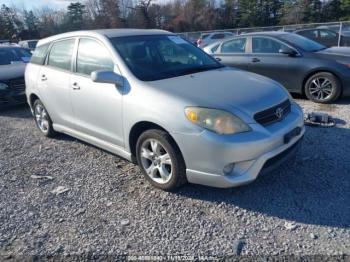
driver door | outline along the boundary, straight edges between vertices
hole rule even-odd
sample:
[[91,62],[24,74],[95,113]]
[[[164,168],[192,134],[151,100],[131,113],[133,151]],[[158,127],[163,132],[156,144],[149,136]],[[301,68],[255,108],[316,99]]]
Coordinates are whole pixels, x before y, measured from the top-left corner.
[[296,91],[300,90],[299,81],[297,78],[299,76],[303,76],[303,70],[300,64],[302,57],[300,56],[290,56],[285,54],[281,54],[279,51],[285,44],[275,39],[270,37],[260,36],[252,36],[251,55],[251,59],[248,70],[255,73],[271,78],[280,83],[290,91]]
[[92,81],[90,76],[93,71],[100,70],[108,70],[115,71],[114,63],[111,58],[111,54],[103,44],[96,40],[91,38],[80,38],[76,56],[76,66],[75,71],[71,77],[70,91],[73,111],[75,116],[75,129],[80,132],[109,143],[119,146],[124,146],[123,140],[122,109],[122,95],[120,91],[114,84],[104,83],[97,83]]

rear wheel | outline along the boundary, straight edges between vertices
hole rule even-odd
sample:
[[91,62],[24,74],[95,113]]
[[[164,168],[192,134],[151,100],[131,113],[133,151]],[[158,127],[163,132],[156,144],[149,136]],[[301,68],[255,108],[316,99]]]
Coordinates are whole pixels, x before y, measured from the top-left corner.
[[38,98],[34,103],[33,106],[34,113],[34,117],[36,124],[39,129],[45,136],[49,137],[53,137],[57,134],[56,133],[53,128],[52,121],[46,109],[42,103]]
[[337,77],[331,73],[327,72],[321,72],[313,75],[306,81],[305,86],[305,94],[309,100],[319,103],[329,103],[333,102],[338,99],[341,93],[341,85]]
[[180,151],[175,143],[174,143],[169,134],[164,131],[154,129],[144,132],[139,138],[136,147],[137,161],[146,179],[155,187],[168,191],[173,191],[186,182],[186,177],[185,173],[186,171],[185,164]]

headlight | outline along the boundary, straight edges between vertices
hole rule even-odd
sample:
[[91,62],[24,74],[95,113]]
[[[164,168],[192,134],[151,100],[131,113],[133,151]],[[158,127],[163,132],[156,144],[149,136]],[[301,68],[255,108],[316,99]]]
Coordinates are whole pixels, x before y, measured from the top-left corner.
[[1,83],[0,81],[0,90],[6,90],[8,87],[8,85],[4,83]]
[[193,123],[201,127],[220,134],[232,134],[250,131],[252,129],[238,117],[228,112],[222,110],[206,108],[198,107],[186,107],[185,110],[186,117]]

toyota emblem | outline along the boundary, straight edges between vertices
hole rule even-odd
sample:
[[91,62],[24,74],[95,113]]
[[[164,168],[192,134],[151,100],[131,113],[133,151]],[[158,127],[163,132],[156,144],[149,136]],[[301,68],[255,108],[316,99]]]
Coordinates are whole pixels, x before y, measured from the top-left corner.
[[279,119],[281,119],[283,116],[284,110],[280,107],[278,107],[275,112],[276,117]]

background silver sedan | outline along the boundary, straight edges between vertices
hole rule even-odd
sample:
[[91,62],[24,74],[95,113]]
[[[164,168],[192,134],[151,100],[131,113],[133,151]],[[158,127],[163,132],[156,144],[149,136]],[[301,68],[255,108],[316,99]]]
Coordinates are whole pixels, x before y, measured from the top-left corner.
[[187,182],[219,187],[233,187],[253,181],[261,171],[270,169],[293,153],[304,133],[303,116],[301,109],[290,97],[287,91],[277,83],[264,77],[244,71],[226,68],[201,50],[179,37],[169,32],[156,30],[120,30],[73,32],[40,40],[32,59],[26,70],[27,98],[40,131],[48,137],[54,136],[56,132],[63,132],[138,163],[147,180],[155,186],[167,190],[171,190]]

